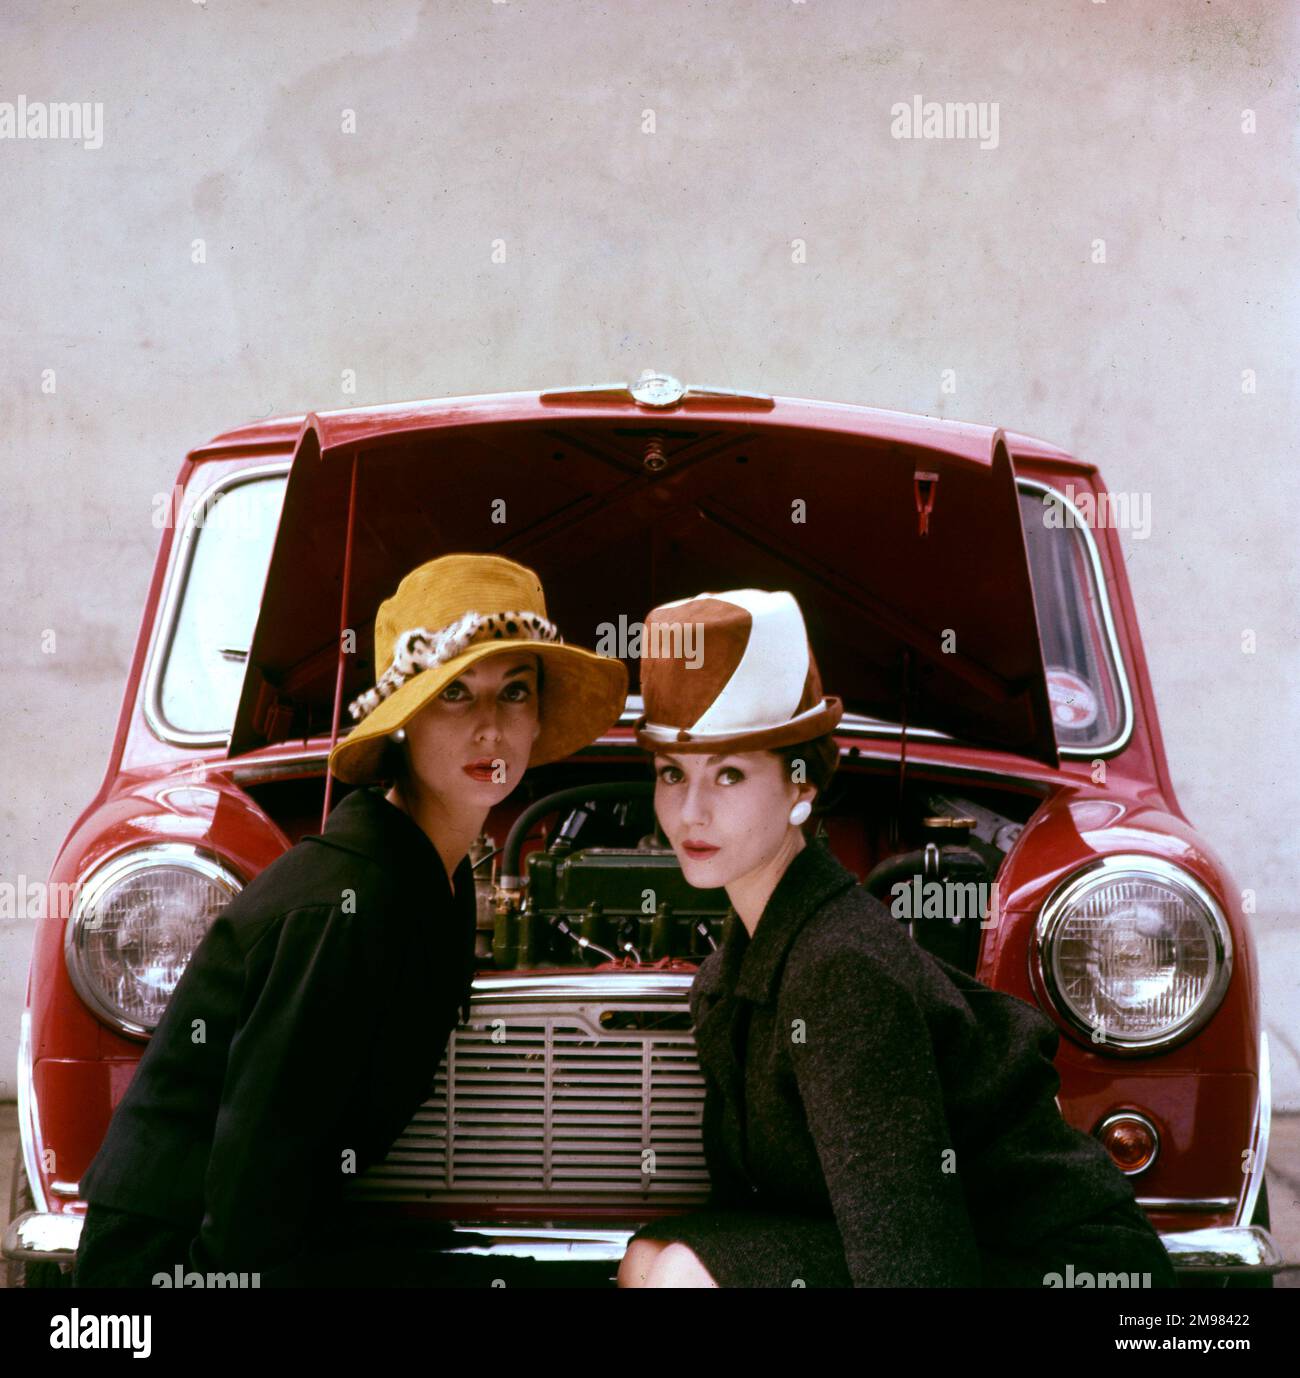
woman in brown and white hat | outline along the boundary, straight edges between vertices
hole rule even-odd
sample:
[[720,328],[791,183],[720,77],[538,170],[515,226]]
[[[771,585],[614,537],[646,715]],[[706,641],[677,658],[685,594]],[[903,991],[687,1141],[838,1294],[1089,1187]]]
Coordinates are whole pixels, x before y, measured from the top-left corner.
[[987,986],[925,951],[818,839],[803,836],[812,805],[835,769],[840,700],[824,695],[798,603],[789,592],[739,589],[662,604],[645,617],[638,743],[654,753],[656,813],[688,881],[699,888],[725,887],[731,903],[721,946],[701,963],[689,997],[706,1092],[701,1133],[713,1191],[706,1209],[653,1222],[633,1236],[618,1273],[623,1286],[1045,1286],[1066,1269],[1145,1274],[1148,1287],[1177,1285],[1167,1252],[1135,1200],[1132,1187],[1098,1142],[1065,1122],[1056,1103],[1056,1028],[1034,1005]]

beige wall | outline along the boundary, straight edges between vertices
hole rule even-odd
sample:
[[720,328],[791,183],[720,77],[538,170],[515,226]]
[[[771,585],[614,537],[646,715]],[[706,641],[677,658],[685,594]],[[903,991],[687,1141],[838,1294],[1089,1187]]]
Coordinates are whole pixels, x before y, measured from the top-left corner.
[[[0,877],[40,876],[101,775],[158,536],[150,509],[189,446],[252,416],[443,394],[607,381],[653,365],[694,381],[927,412],[1027,430],[1099,463],[1112,488],[1152,495],[1150,538],[1124,537],[1177,790],[1186,812],[1255,891],[1278,1088],[1300,1105],[1295,1025],[1300,916],[1297,592],[1295,76],[1300,48],[1292,6],[1249,2],[865,3],[842,0],[730,3],[358,3],[143,0],[113,6],[8,0],[0,12],[0,100],[103,102],[103,145],[0,140],[0,377],[4,416],[0,631],[7,696],[0,805]],[[914,98],[997,103],[998,145],[891,137],[891,105]],[[32,927],[0,922],[0,1097],[12,1095],[15,1040]],[[340,391],[345,369],[356,370],[355,398]]]

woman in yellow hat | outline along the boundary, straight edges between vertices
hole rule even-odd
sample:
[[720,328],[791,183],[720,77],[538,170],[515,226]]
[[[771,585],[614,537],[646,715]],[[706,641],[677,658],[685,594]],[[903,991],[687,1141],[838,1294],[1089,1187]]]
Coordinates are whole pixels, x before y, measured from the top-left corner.
[[713,1192],[707,1209],[653,1222],[633,1236],[618,1275],[623,1286],[1046,1286],[1072,1268],[1145,1277],[1132,1285],[1176,1286],[1169,1256],[1135,1200],[1132,1186],[1096,1140],[1068,1125],[1055,1102],[1057,1031],[1039,1009],[932,956],[804,827],[839,758],[832,730],[841,716],[840,700],[824,695],[798,603],[789,592],[740,589],[662,604],[645,616],[644,647],[669,653],[642,659],[639,743],[654,754],[656,815],[692,886],[726,888],[731,905],[721,944],[700,966],[689,997],[706,1091],[701,1132]]
[[627,674],[622,662],[565,643],[548,618],[542,585],[533,570],[496,555],[452,554],[413,569],[379,608],[374,631],[378,682],[350,705],[356,725],[331,751],[329,766],[338,779],[358,785],[330,812],[322,835],[306,837],[261,872],[216,918],[184,972],[80,1188],[89,1205],[74,1273],[75,1285],[145,1286],[212,1274],[258,1277],[253,1286],[356,1283],[356,1268],[376,1260],[382,1285],[426,1279],[416,1256],[377,1246],[371,1223],[351,1223],[341,1192],[356,1175],[382,1159],[427,1096],[458,1015],[467,1019],[474,969],[475,889],[467,853],[492,807],[514,791],[527,767],[563,758],[612,727],[625,705]]
[[[411,815],[435,843],[449,876],[466,856],[490,809],[515,789],[525,768],[565,758],[609,728],[620,715],[626,702],[627,671],[620,661],[565,643],[547,618],[543,588],[534,572],[501,556],[449,555],[414,569],[378,611],[375,634],[376,655],[383,647],[387,667],[374,686],[349,705],[359,725],[332,750],[329,767],[338,779],[362,784],[382,775],[397,779],[384,798]],[[498,730],[486,729],[486,716],[497,720]],[[501,708],[484,715],[489,703]]]

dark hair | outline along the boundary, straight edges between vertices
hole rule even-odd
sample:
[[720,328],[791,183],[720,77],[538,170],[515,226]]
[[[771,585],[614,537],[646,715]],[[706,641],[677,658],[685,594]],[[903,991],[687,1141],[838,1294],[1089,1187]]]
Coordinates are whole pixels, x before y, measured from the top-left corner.
[[782,760],[787,778],[793,777],[798,761],[803,765],[803,783],[810,785],[818,791],[814,802],[814,816],[822,810],[824,794],[838,766],[839,751],[834,734],[828,733],[807,741],[770,749],[771,753]]
[[379,764],[372,783],[381,783],[389,785],[399,784],[404,776],[406,767],[406,759],[399,744],[385,739]]

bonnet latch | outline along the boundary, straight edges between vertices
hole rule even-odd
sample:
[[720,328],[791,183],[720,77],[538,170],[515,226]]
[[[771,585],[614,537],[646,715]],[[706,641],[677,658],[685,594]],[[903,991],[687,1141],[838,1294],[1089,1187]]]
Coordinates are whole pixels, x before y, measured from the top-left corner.
[[918,514],[918,533],[922,536],[928,535],[930,515],[933,510],[939,476],[937,472],[916,470],[914,474],[914,493],[916,509]]

